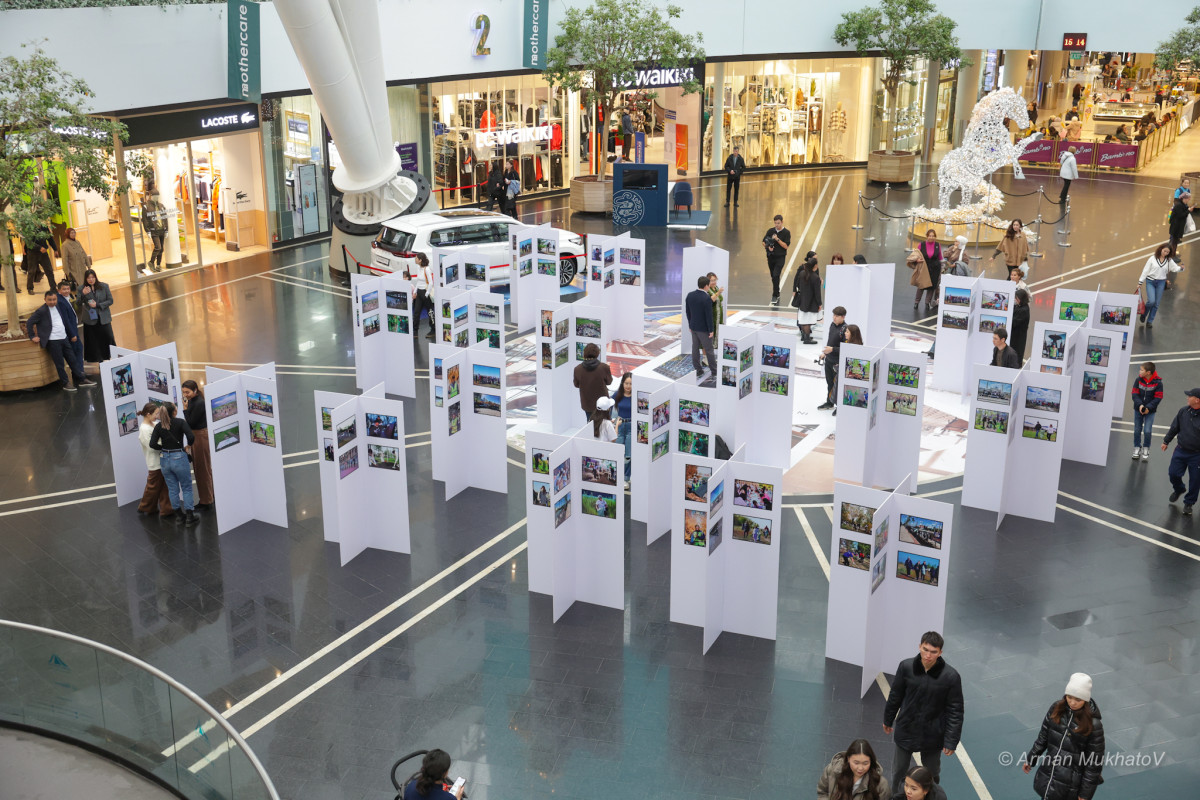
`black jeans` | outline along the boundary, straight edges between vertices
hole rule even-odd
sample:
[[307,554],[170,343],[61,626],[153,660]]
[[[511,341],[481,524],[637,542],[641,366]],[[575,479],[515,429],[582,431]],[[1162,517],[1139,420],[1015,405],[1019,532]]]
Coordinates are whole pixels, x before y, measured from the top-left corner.
[[45,348],[51,357],[63,387],[70,384],[65,366],[69,365],[76,384],[86,379],[83,370],[83,366],[74,344],[67,339],[58,339],[48,341]]
[[153,246],[153,250],[149,259],[149,265],[152,269],[156,267],[161,269],[166,231],[160,232],[151,231],[150,234]]
[[1061,191],[1059,200],[1060,204],[1066,202],[1069,192],[1072,180],[1063,178],[1063,186]]
[[414,294],[413,311],[413,335],[419,333],[420,327],[420,316],[423,309],[428,309],[428,316],[431,333],[436,331],[434,308],[434,303],[425,290],[418,289]]
[[49,290],[56,291],[56,284],[54,272],[54,260],[49,252],[34,251],[36,252],[26,254],[23,259],[23,266],[27,272],[26,279],[28,293],[33,294],[36,283],[39,267],[45,275],[48,282]]
[[725,205],[729,205],[730,199],[730,195],[731,189],[733,194],[733,202],[737,205],[740,194],[740,176],[736,177],[729,176],[727,179],[726,189],[727,187]]
[[[899,787],[899,796],[903,797],[904,780],[911,764],[913,751],[908,751],[895,744],[892,779],[894,787]],[[931,771],[935,783],[940,783],[940,770],[942,754],[942,748],[938,746],[931,749],[921,749],[920,753],[923,766]]]
[[768,258],[768,268],[770,273],[772,288],[772,297],[778,297],[780,293],[780,277],[785,264],[785,258]]
[[837,398],[836,393],[837,387],[839,352],[837,351],[826,356],[824,364],[826,384],[827,384],[827,402],[836,406],[837,402]]

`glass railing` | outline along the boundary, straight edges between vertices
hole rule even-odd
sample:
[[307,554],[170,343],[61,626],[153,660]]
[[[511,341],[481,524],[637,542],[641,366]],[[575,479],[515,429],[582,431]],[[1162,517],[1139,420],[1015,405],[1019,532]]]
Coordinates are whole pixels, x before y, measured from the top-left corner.
[[280,800],[263,766],[234,728],[202,698],[159,670],[131,656],[94,641],[37,626],[0,620],[0,719],[76,741],[114,756],[191,800]]

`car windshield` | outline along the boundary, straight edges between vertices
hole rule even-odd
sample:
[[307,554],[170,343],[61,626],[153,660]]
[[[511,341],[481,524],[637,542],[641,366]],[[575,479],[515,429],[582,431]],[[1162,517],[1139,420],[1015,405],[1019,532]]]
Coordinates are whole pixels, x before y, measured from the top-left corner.
[[415,239],[415,233],[404,231],[385,226],[382,227],[378,236],[378,241],[382,244],[394,249],[401,251],[406,251],[410,250]]
[[439,247],[482,244],[507,241],[507,225],[498,225],[494,223],[477,223],[436,230],[430,234],[430,242],[432,246]]

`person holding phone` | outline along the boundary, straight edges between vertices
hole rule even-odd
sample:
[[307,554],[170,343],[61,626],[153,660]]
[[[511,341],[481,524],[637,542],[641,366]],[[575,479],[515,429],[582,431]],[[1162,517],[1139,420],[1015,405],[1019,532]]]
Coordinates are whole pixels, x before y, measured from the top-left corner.
[[424,756],[420,770],[409,780],[404,789],[402,800],[462,800],[465,790],[465,782],[461,778],[456,781],[450,781],[449,776],[451,761],[449,754],[440,749],[432,749]]

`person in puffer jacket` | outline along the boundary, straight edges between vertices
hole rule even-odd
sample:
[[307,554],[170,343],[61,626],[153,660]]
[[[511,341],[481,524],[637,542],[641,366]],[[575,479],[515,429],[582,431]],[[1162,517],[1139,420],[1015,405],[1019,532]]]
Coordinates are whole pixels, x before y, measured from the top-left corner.
[[1152,436],[1153,423],[1157,409],[1163,397],[1163,380],[1157,375],[1155,363],[1147,361],[1142,364],[1132,390],[1132,397],[1134,416],[1134,459],[1148,460]]
[[1073,673],[1067,685],[1064,695],[1051,706],[1043,722],[1037,738],[1023,767],[1027,774],[1036,766],[1034,787],[1037,797],[1047,800],[1092,800],[1097,787],[1103,782],[1101,774],[1105,755],[1105,746],[1100,710],[1092,698],[1092,679],[1084,673]]

